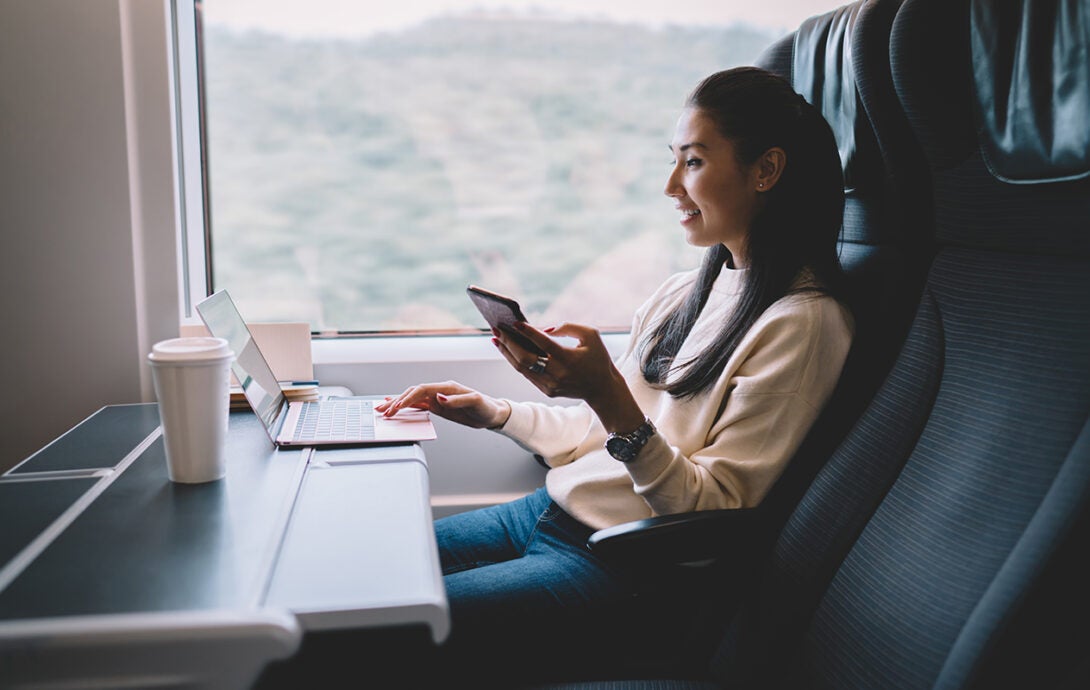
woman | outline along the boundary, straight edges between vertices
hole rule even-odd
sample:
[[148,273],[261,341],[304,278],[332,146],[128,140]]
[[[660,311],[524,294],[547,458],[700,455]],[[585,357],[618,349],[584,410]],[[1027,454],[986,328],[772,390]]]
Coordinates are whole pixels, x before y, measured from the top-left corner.
[[[522,500],[438,520],[435,524],[456,639],[509,631],[514,620],[532,628],[631,598],[639,580],[621,564],[603,562],[587,549],[584,541],[594,530],[655,515],[757,505],[781,473],[834,388],[852,340],[852,317],[837,298],[842,278],[835,247],[844,205],[839,151],[827,122],[780,78],[757,68],[736,68],[706,77],[686,100],[670,149],[674,158],[664,192],[673,201],[689,244],[709,248],[701,268],[671,277],[637,310],[627,351],[614,364],[595,329],[570,323],[540,330],[522,323],[519,330],[548,353],[539,358],[499,331],[492,340],[509,363],[547,395],[577,398],[582,404],[565,407],[497,399],[453,382],[417,385],[378,407],[388,417],[407,407],[422,408],[467,426],[497,430],[547,460],[546,487]],[[563,346],[553,336],[573,337],[575,345]]]

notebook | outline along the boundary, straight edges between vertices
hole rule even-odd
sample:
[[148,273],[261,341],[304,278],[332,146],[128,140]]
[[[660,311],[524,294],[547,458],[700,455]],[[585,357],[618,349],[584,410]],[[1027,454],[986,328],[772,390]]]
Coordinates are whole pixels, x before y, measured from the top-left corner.
[[403,410],[391,419],[375,413],[372,406],[384,396],[368,396],[323,400],[315,402],[289,401],[284,394],[276,377],[227,291],[220,290],[195,306],[211,335],[227,340],[236,355],[232,369],[250,406],[262,423],[273,442],[278,446],[353,445],[419,441],[436,439],[436,433],[428,412],[420,410]]

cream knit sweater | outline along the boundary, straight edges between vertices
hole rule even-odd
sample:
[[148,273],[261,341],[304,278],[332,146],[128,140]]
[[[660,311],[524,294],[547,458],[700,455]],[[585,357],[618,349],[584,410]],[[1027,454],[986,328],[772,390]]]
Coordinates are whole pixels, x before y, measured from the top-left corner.
[[[511,416],[499,431],[532,452],[543,456],[550,468],[545,481],[549,495],[569,514],[595,529],[653,516],[709,509],[746,507],[758,504],[784,469],[836,385],[852,339],[853,325],[849,312],[833,298],[815,293],[792,294],[771,305],[741,341],[715,385],[692,399],[678,399],[647,383],[641,375],[638,348],[643,339],[685,296],[698,275],[695,270],[671,276],[636,313],[627,350],[616,363],[640,407],[659,429],[632,463],[619,463],[603,450],[607,433],[586,403],[566,406],[511,401]],[[731,312],[741,289],[744,271],[723,269],[695,326],[674,361],[686,362],[708,345]]]

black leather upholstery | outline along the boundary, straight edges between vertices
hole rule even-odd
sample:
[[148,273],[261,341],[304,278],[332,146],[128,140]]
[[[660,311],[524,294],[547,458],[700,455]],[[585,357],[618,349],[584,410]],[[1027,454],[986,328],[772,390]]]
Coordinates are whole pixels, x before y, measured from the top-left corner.
[[988,3],[972,2],[970,16],[970,48],[973,61],[973,92],[980,117],[982,153],[990,173],[1004,182],[1030,184],[1082,179],[1090,176],[1090,127],[1053,127],[1054,122],[1090,123],[1090,34],[1090,7],[1079,0],[1036,1],[1021,0],[1019,10],[998,14],[991,11]]

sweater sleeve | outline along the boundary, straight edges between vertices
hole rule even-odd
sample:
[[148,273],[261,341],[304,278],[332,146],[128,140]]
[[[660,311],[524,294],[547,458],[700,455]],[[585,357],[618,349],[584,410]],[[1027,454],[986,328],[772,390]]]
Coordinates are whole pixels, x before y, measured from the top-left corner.
[[563,406],[529,402],[506,401],[511,405],[511,414],[506,423],[496,431],[513,440],[525,450],[543,457],[547,465],[554,468],[576,460],[578,448],[591,429],[596,419],[592,410],[584,403],[571,406]]
[[721,401],[709,414],[714,415],[701,448],[695,443],[688,453],[670,443],[670,434],[686,437],[684,421],[676,421],[677,414],[663,420],[663,432],[653,437],[633,462],[626,465],[636,491],[657,515],[708,509],[747,507],[759,503],[800,445],[835,386],[851,343],[851,319],[833,299],[795,299],[775,306],[755,325],[733,356],[740,362],[723,376],[710,396],[694,402],[703,410]]

